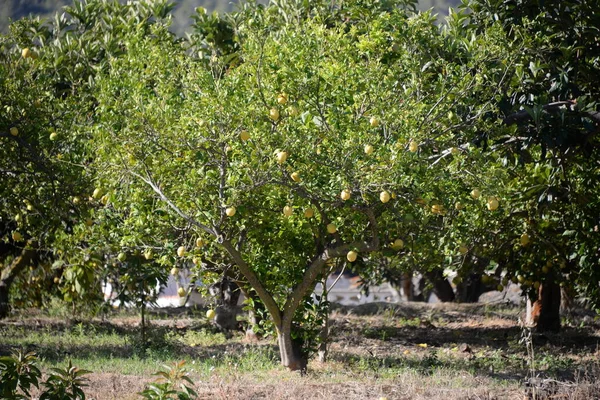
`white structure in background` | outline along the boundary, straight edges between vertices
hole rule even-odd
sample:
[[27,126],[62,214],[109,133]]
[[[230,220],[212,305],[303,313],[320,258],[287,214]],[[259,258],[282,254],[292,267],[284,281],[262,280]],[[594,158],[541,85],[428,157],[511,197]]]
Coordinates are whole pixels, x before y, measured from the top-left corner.
[[[368,294],[364,294],[361,289],[360,277],[351,277],[347,275],[341,275],[333,274],[328,277],[327,284],[328,292],[327,296],[329,302],[336,303],[343,305],[356,305],[374,302],[382,302],[397,303],[402,301],[401,294],[387,282],[377,286],[369,286]],[[322,294],[323,288],[320,282],[315,288],[314,294],[318,296]]]
[[[158,307],[178,307],[186,305],[190,306],[195,305],[204,305],[208,303],[197,291],[193,290],[188,297],[188,301],[184,305],[185,297],[178,296],[178,288],[182,287],[188,291],[190,284],[190,275],[188,271],[181,269],[177,277],[170,275],[168,276],[167,286],[157,287],[156,290],[160,290],[156,303]],[[106,283],[103,287],[103,292],[105,301],[111,301],[114,305],[119,305],[119,301],[115,300],[116,295],[113,291],[112,285],[110,283]],[[201,285],[201,282],[197,282],[196,285]]]
[[[156,302],[158,307],[178,307],[186,305],[190,306],[197,305],[204,305],[208,303],[197,291],[193,290],[184,305],[185,297],[180,297],[177,292],[178,288],[182,287],[187,290],[190,284],[189,275],[183,272],[183,269],[177,278],[171,275],[169,276],[167,285],[163,287]],[[201,283],[197,281],[196,285],[201,285]]]
[[[333,303],[337,303],[343,305],[356,305],[374,302],[384,302],[397,303],[402,301],[401,294],[388,283],[383,283],[382,285],[369,287],[368,295],[363,293],[360,286],[360,278],[347,275],[340,276],[336,274],[331,274],[327,281],[327,287],[331,288],[328,293],[328,300]],[[160,288],[160,292],[156,303],[158,307],[173,307],[201,305],[206,305],[212,301],[203,297],[195,290],[188,296],[187,303],[184,304],[185,297],[180,297],[177,292],[180,286],[187,290],[190,284],[190,275],[186,270],[182,269],[177,277],[170,275],[168,279],[167,285]],[[114,295],[110,284],[106,284],[104,288],[104,296],[107,301]],[[318,283],[315,288],[314,294],[318,296],[322,294],[322,284]],[[243,300],[243,295],[241,295],[239,305]],[[197,282],[196,285],[201,285],[201,282]],[[331,287],[335,282],[335,286]]]

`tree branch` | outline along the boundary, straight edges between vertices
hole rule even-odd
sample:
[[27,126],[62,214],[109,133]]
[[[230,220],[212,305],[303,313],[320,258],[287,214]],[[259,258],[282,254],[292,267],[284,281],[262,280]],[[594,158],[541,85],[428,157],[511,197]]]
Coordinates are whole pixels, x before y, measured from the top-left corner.
[[228,239],[223,239],[221,244],[230,255],[240,271],[244,276],[249,284],[255,291],[271,315],[273,321],[277,327],[281,326],[282,319],[280,310],[272,295],[266,289],[258,277],[242,257],[241,254]]
[[312,261],[305,272],[302,280],[300,284],[296,286],[288,298],[283,308],[282,324],[285,325],[291,323],[295,312],[303,298],[310,290],[314,289],[316,282],[316,278],[325,270],[327,260],[331,258],[342,257],[346,255],[350,250],[357,250],[361,253],[368,253],[378,250],[379,246],[379,242],[378,227],[375,215],[371,209],[366,210],[373,237],[371,238],[371,242],[354,242],[347,244],[340,245],[336,247],[326,249]]

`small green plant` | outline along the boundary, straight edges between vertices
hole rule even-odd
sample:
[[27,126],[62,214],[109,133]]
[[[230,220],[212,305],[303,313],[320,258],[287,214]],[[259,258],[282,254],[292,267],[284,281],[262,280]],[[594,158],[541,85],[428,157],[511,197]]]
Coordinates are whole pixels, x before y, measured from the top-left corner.
[[[36,354],[31,352],[24,354],[21,351],[13,352],[12,356],[0,357],[0,395],[0,399],[27,399],[31,398],[29,391],[32,386],[39,388],[39,380],[41,376],[41,372],[37,366],[38,359]],[[81,377],[91,371],[82,370],[72,366],[70,360],[67,369],[53,368],[47,380],[41,384],[47,388],[41,394],[39,400],[85,400],[85,394],[81,388],[85,386],[86,379]],[[18,393],[19,389],[22,393]]]
[[189,400],[197,398],[197,393],[192,389],[193,383],[189,376],[189,373],[185,367],[185,361],[175,362],[173,367],[167,366],[163,366],[164,369],[154,374],[160,377],[155,382],[148,385],[144,391],[139,393],[143,398],[150,400],[163,400],[168,399]]
[[85,394],[82,389],[82,387],[88,386],[84,383],[88,380],[82,376],[92,372],[73,367],[71,361],[69,360],[67,368],[63,369],[57,368],[52,368],[49,377],[43,384],[47,389],[40,395],[40,400],[85,400]]
[[[41,376],[41,372],[36,365],[37,358],[35,354],[30,352],[25,354],[18,352],[13,352],[12,356],[0,357],[0,381],[3,385],[0,385],[0,398],[5,399],[24,399],[31,398],[29,391],[32,385],[38,388],[38,381]],[[19,389],[24,393],[24,395],[16,393]]]

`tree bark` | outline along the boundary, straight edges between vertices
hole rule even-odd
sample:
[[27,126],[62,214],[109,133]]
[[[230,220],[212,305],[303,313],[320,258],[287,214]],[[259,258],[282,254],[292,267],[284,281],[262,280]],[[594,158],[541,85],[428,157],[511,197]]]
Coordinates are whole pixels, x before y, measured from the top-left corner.
[[457,293],[456,297],[458,302],[465,303],[474,303],[478,301],[479,297],[482,293],[483,286],[481,280],[481,273],[474,273],[468,275],[461,283],[457,285]]
[[2,268],[0,275],[0,319],[3,319],[7,317],[10,310],[9,291],[14,280],[30,263],[36,254],[34,249],[28,248],[24,248],[19,256],[12,261],[9,265]]
[[433,285],[433,290],[436,295],[441,302],[451,302],[455,300],[455,295],[451,285],[448,281],[443,275],[442,271],[438,269],[424,273]]
[[328,274],[325,274],[323,279],[321,283],[323,288],[320,300],[320,305],[326,304],[326,306],[322,308],[324,314],[323,317],[323,321],[319,335],[319,341],[318,356],[319,362],[323,363],[327,363],[328,350],[329,328],[329,306],[328,301],[327,280]]
[[299,339],[294,340],[292,337],[291,323],[290,325],[277,327],[278,343],[280,352],[281,362],[282,365],[292,371],[299,371],[302,373],[306,372],[307,363],[307,359],[302,349],[302,343]]
[[561,290],[559,285],[551,279],[540,285],[538,292],[538,297],[528,309],[528,323],[535,325],[536,331],[541,332],[558,332],[560,329],[560,318]]

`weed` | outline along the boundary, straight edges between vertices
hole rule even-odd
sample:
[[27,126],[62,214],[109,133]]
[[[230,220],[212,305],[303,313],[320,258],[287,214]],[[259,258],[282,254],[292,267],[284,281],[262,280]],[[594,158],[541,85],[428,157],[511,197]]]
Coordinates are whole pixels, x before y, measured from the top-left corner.
[[153,383],[147,386],[145,390],[138,394],[148,400],[164,400],[168,399],[189,400],[197,398],[197,393],[192,389],[193,383],[189,376],[189,373],[185,367],[185,361],[181,361],[173,364],[173,366],[163,366],[164,369],[154,374],[160,377]]

